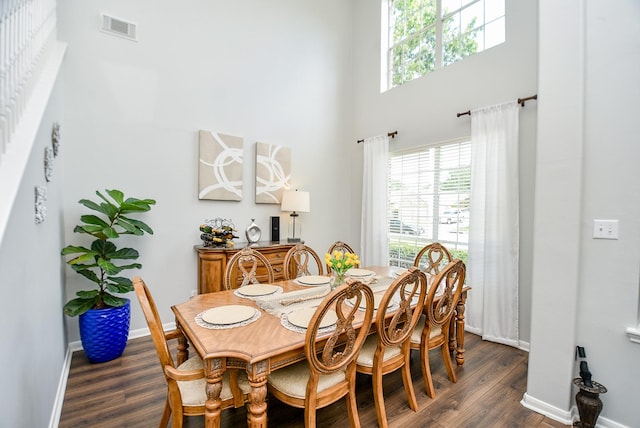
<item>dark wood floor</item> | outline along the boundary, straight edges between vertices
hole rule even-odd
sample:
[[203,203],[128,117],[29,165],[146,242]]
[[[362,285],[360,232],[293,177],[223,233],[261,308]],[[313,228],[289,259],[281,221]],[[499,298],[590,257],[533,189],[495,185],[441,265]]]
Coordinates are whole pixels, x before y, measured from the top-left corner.
[[[525,391],[527,370],[527,353],[507,346],[483,341],[475,335],[466,334],[466,361],[463,367],[457,367],[458,382],[454,384],[449,381],[437,350],[430,353],[437,397],[432,400],[425,394],[417,352],[412,355],[412,373],[419,406],[419,412],[413,412],[408,407],[400,372],[390,374],[384,377],[385,400],[390,427],[564,427],[564,425],[526,409],[519,403]],[[109,427],[148,428],[158,426],[166,395],[166,388],[158,360],[150,336],[129,341],[122,358],[100,364],[90,364],[81,350],[73,354],[59,428],[78,427],[104,428]],[[269,425],[273,427],[302,428],[303,411],[285,405],[268,396]],[[356,388],[360,419],[363,427],[377,426],[370,376],[358,375]],[[344,400],[318,411],[318,427],[344,427],[347,422]],[[222,415],[222,427],[246,427],[246,409],[226,409]],[[204,417],[186,417],[184,426],[188,428],[200,428],[204,426]]]

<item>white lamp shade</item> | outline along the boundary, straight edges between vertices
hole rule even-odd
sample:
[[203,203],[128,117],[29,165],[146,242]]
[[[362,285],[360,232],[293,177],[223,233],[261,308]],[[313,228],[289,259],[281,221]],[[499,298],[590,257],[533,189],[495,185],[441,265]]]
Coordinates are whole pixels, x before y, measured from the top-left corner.
[[309,192],[293,190],[285,190],[282,195],[282,199],[281,208],[282,211],[297,212],[310,212],[310,205]]

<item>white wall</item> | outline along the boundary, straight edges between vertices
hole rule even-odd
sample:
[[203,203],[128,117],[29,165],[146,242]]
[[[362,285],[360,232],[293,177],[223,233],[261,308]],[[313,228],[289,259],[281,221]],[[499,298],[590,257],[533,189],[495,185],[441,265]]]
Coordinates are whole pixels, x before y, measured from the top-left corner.
[[[63,300],[63,281],[60,252],[62,245],[64,163],[62,154],[65,149],[62,87],[59,82],[54,88],[50,101],[38,129],[26,169],[22,178],[4,236],[0,238],[0,292],[2,296],[2,309],[0,313],[0,341],[3,345],[3,350],[0,354],[0,364],[3,368],[2,383],[0,390],[0,427],[48,427],[67,346],[62,310]],[[61,122],[62,144],[60,155],[54,160],[52,181],[47,183],[44,176],[44,151],[46,146],[50,147],[53,122]],[[47,187],[46,216],[44,223],[35,224],[35,189],[37,185]],[[10,150],[4,161],[12,161]]]
[[[399,135],[389,144],[392,151],[468,136],[470,132],[470,116],[456,117],[456,113],[532,95],[537,92],[537,2],[533,0],[506,0],[507,19],[505,43],[386,92],[380,94],[380,1],[355,0],[354,45],[354,137],[362,138],[397,130]],[[535,151],[537,102],[526,103],[520,114],[520,210],[521,216],[520,259],[520,340],[529,342],[533,208],[533,194],[535,171]],[[353,171],[355,177],[359,176],[361,168]]]
[[[540,0],[540,86],[538,159],[536,189],[536,211],[532,313],[532,334],[527,391],[524,402],[559,418],[567,415],[577,389],[571,386],[571,379],[577,375],[574,354],[575,345],[585,346],[592,378],[608,387],[608,393],[601,395],[604,406],[599,422],[611,426],[640,426],[640,414],[637,408],[640,387],[637,382],[640,377],[640,345],[629,342],[624,330],[638,325],[640,241],[640,182],[637,171],[640,152],[635,124],[640,113],[637,100],[640,95],[640,7],[635,0],[619,0],[605,3],[593,0],[582,2]],[[620,219],[620,240],[594,240],[591,235],[595,218]]]
[[[220,217],[233,219],[244,242],[244,230],[254,218],[268,240],[269,216],[280,215],[285,222],[289,213],[281,213],[278,204],[254,204],[254,145],[256,141],[288,145],[292,152],[292,186],[311,193],[311,213],[301,214],[304,240],[321,254],[337,239],[356,242],[347,222],[342,220],[353,216],[345,207],[352,197],[349,179],[350,156],[356,145],[348,137],[351,95],[351,4],[342,0],[302,1],[283,0],[266,2],[257,0],[238,2],[202,0],[179,6],[169,1],[126,1],[72,0],[58,3],[59,38],[69,43],[65,67],[66,122],[65,127],[66,187],[65,191],[66,243],[79,242],[71,231],[83,208],[76,201],[93,195],[95,190],[115,187],[124,191],[126,195],[156,199],[158,203],[144,218],[156,233],[129,243],[141,253],[142,270],[138,272],[148,283],[156,299],[164,322],[174,321],[169,306],[185,300],[196,287],[196,256],[193,246],[200,242],[198,227],[205,219]],[[198,129],[216,131],[244,137],[244,196],[242,202],[200,201],[197,194]],[[103,12],[137,23],[140,35],[138,43],[98,32],[99,15]],[[87,284],[67,269],[68,297]],[[147,327],[135,302],[132,315],[132,329]],[[76,319],[68,322],[69,340],[78,340]]]

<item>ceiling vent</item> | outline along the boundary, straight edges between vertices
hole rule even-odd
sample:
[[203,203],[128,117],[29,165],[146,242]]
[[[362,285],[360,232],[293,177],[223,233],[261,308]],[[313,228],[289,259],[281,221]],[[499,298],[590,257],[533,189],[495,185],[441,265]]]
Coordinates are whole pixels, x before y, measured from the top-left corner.
[[130,22],[125,21],[102,13],[101,18],[101,31],[110,34],[122,37],[131,40],[138,41],[138,33],[137,24]]

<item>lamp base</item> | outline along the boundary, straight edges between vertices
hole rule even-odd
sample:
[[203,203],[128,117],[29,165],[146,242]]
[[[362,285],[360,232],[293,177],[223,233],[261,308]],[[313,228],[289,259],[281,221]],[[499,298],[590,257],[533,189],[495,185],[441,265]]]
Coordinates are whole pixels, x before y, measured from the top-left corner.
[[297,243],[304,242],[299,238],[287,238],[287,242],[290,243]]

